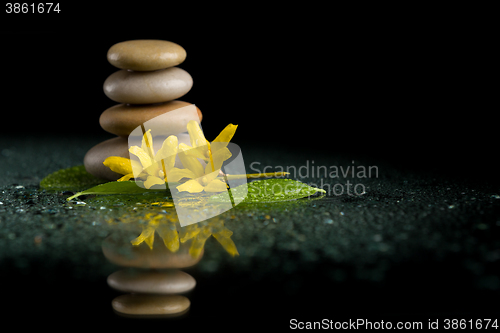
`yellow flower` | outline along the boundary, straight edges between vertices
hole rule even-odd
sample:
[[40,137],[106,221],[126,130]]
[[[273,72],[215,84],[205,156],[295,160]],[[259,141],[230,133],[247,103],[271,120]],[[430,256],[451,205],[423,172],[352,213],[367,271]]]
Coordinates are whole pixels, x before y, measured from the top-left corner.
[[125,175],[117,181],[126,181],[132,178],[144,179],[144,186],[148,189],[157,184],[164,184],[166,180],[164,176],[168,173],[172,181],[175,182],[185,176],[182,170],[174,167],[178,146],[178,140],[176,136],[172,135],[166,138],[158,152],[154,155],[153,143],[153,139],[149,129],[143,136],[141,147],[133,146],[129,148],[129,152],[138,157],[140,162],[126,158],[115,156],[109,157],[102,163],[113,171]]
[[[134,178],[144,180],[144,186],[148,189],[155,185],[162,185],[166,182],[177,182],[182,179],[188,180],[177,187],[177,190],[191,193],[210,192],[221,192],[227,190],[227,186],[225,182],[218,178],[223,162],[233,156],[227,147],[234,134],[238,125],[229,124],[211,143],[206,140],[201,129],[196,121],[190,121],[187,125],[191,146],[182,143],[178,144],[177,136],[171,135],[164,141],[160,149],[155,155],[153,147],[153,139],[149,130],[143,134],[141,147],[131,146],[128,151],[138,157],[139,161],[116,156],[109,157],[102,163],[114,172],[125,175],[117,181],[126,181]],[[288,173],[275,173],[254,174],[242,175],[225,175],[227,180],[260,177],[272,177],[281,176]],[[175,160],[177,153],[184,166],[184,169],[174,168]]]
[[232,156],[227,147],[228,144],[234,135],[238,125],[229,124],[211,143],[206,140],[202,131],[197,122],[192,120],[187,125],[187,129],[190,137],[191,147],[183,143],[179,144],[179,148],[186,152],[186,154],[199,158],[211,164],[213,171],[221,168],[213,164],[213,160],[215,157],[222,158],[221,163]]
[[[191,176],[187,175],[187,172],[185,178],[192,178],[176,187],[179,192],[186,191],[190,193],[198,193],[203,191],[208,192],[219,192],[226,191],[227,187],[226,183],[216,177],[219,175],[219,170],[205,174],[202,169],[201,173],[192,171],[199,168],[197,168],[187,170],[192,172]],[[207,168],[211,168],[209,164],[207,164]],[[186,158],[181,157],[181,161]],[[198,160],[195,162],[199,164]]]
[[[180,191],[186,191],[190,193],[198,193],[203,191],[210,192],[221,192],[227,189],[226,183],[217,178],[223,162],[231,157],[231,153],[227,147],[234,134],[238,125],[229,124],[217,137],[212,143],[208,142],[205,138],[197,122],[191,120],[187,126],[188,132],[190,136],[191,147],[183,143],[179,144],[179,157],[185,168],[184,177],[191,179],[176,187]],[[198,161],[199,158],[207,162],[205,166]]]

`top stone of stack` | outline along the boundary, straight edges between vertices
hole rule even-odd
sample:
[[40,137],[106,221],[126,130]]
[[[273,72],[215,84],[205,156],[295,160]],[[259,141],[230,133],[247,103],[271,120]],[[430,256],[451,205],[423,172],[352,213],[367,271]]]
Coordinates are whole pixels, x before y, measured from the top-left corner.
[[179,45],[170,41],[156,40],[132,40],[115,44],[108,50],[107,57],[108,61],[114,66],[121,69],[126,69],[136,71],[153,71],[172,67],[178,65],[184,61],[186,57],[186,51]]

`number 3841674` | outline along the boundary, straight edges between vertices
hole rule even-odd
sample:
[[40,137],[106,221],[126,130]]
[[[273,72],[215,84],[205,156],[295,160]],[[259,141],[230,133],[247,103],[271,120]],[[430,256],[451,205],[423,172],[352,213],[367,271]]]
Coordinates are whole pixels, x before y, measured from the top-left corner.
[[11,13],[15,14],[24,13],[31,13],[35,14],[37,13],[41,14],[46,13],[60,13],[61,9],[59,3],[6,3],[6,13],[10,14]]

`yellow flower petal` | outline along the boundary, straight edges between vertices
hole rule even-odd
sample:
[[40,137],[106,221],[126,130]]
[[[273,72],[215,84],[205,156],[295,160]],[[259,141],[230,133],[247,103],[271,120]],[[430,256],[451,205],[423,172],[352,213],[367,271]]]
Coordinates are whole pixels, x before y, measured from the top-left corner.
[[155,227],[148,226],[144,227],[142,233],[135,239],[131,241],[132,245],[136,246],[141,244],[141,243],[145,241],[150,248],[151,249],[153,248],[154,236]]
[[190,247],[189,252],[191,256],[195,258],[199,256],[204,247],[206,240],[210,237],[211,233],[210,229],[205,227],[201,230],[201,231],[193,240]]
[[176,156],[178,148],[178,139],[175,135],[171,135],[163,142],[162,146],[155,156],[155,161],[159,162],[163,159],[166,171],[167,171],[174,167],[175,161]]
[[187,169],[172,168],[170,171],[167,171],[167,181],[172,182],[177,182],[183,178],[187,178],[191,179],[196,178],[196,176],[191,170]]
[[127,181],[131,179],[132,178],[134,178],[134,174],[132,173],[125,175],[116,181]]
[[194,148],[183,143],[179,143],[179,150],[183,151],[185,154],[198,158],[205,160],[207,160],[207,155],[206,157],[205,153],[208,149],[206,145],[197,147]]
[[219,172],[217,171],[219,170],[214,169],[213,171],[212,164],[213,163],[208,162],[205,166],[204,171],[205,175],[206,175],[215,171]]
[[217,178],[218,175],[220,170],[217,170],[213,172],[209,172],[205,174],[205,176],[201,179],[204,179],[205,183],[206,184],[207,184]]
[[143,168],[146,168],[152,164],[152,161],[150,155],[145,151],[137,146],[133,146],[129,148],[129,152],[135,155],[139,158],[140,162],[141,163]]
[[[214,170],[220,170],[222,166],[224,161],[230,158],[232,155],[228,148],[226,147],[225,147],[213,153],[212,158]],[[206,167],[205,168],[205,173],[207,174],[211,172],[213,172],[211,163],[208,163]]]
[[145,132],[143,136],[142,141],[141,149],[147,153],[149,155],[152,157],[154,156],[153,145],[153,139],[151,133],[150,134],[151,130],[150,128],[149,130]]
[[207,186],[203,189],[207,192],[220,192],[227,191],[227,188],[226,183],[225,183],[218,179],[215,179],[208,183]]
[[152,176],[157,176],[159,175],[158,172],[163,169],[161,164],[154,161],[152,164],[143,170],[144,171],[149,175]]
[[233,235],[233,232],[225,227],[223,226],[219,228],[219,231],[217,231],[217,234],[223,237],[229,238],[230,237]]
[[178,191],[186,191],[190,193],[197,193],[202,192],[204,188],[203,187],[200,183],[194,180],[190,180],[176,187]]
[[212,234],[216,239],[231,256],[239,255],[236,246],[234,242],[231,238],[227,237],[218,231],[217,233]]
[[151,250],[153,249],[154,237],[154,228],[153,231],[150,235],[150,236],[145,239],[146,244],[148,245]]
[[141,166],[139,162],[122,157],[116,156],[110,156],[104,160],[103,164],[114,172],[124,175],[130,174],[132,173],[133,175],[133,167],[138,168],[136,167],[141,168]]
[[159,185],[165,184],[165,182],[164,180],[159,178],[155,176],[148,176],[146,181],[144,182],[144,186],[148,189],[149,189],[154,185],[158,184]]
[[[165,245],[169,250],[173,252],[177,252],[179,249],[179,238],[178,233],[175,227],[175,225],[171,224],[163,224],[156,230],[160,236],[163,240]],[[173,226],[173,228],[170,227]]]
[[201,230],[196,224],[192,224],[185,227],[182,227],[180,231],[179,232],[180,241],[183,243],[184,243],[188,240],[196,236]]
[[178,155],[184,167],[190,170],[195,174],[196,178],[201,177],[204,175],[204,171],[203,167],[198,159],[192,156],[187,155],[183,152],[179,152],[179,154]]
[[228,124],[224,129],[212,142],[212,151],[216,151],[223,148],[227,146],[227,145],[233,137],[237,128],[238,125]]
[[198,122],[192,120],[188,122],[187,127],[188,132],[190,137],[191,147],[196,147],[201,146],[206,144],[206,140],[202,131],[200,127],[199,126]]

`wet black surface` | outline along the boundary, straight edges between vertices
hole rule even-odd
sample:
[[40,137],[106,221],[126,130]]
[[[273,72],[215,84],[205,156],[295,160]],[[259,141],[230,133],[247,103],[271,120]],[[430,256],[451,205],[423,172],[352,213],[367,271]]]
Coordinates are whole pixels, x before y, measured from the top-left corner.
[[[379,159],[283,150],[278,154],[265,147],[254,148],[243,143],[242,151],[248,172],[253,161],[253,169],[266,165],[299,167],[309,164],[309,177],[295,175],[295,179],[329,190],[334,184],[361,184],[366,188],[363,195],[335,195],[332,189],[325,197],[270,204],[240,206],[219,217],[230,231],[240,256],[231,257],[212,236],[205,244],[205,253],[199,264],[185,270],[197,279],[197,287],[188,295],[192,307],[184,317],[168,321],[169,325],[194,325],[213,320],[234,324],[239,320],[256,322],[266,321],[287,327],[291,318],[303,319],[377,317],[381,319],[406,315],[429,316],[484,316],[498,314],[497,300],[500,290],[499,264],[500,256],[500,190],[497,184],[449,177],[441,173],[417,172],[392,165]],[[120,294],[107,286],[105,277],[120,268],[103,257],[101,243],[107,236],[124,231],[119,225],[110,225],[107,221],[132,214],[128,207],[95,203],[82,206],[65,202],[70,192],[46,192],[36,185],[48,173],[81,163],[85,151],[94,144],[93,140],[70,137],[62,140],[46,138],[1,141],[0,171],[3,175],[0,193],[0,273],[11,305],[7,313],[17,315],[22,308],[43,323],[54,316],[78,319],[87,318],[118,324],[134,322],[143,325],[145,321],[117,316],[111,308],[111,300]],[[312,159],[315,166],[378,166],[378,177],[311,177]],[[67,153],[69,147],[79,147]],[[303,167],[301,175],[307,176]]]

